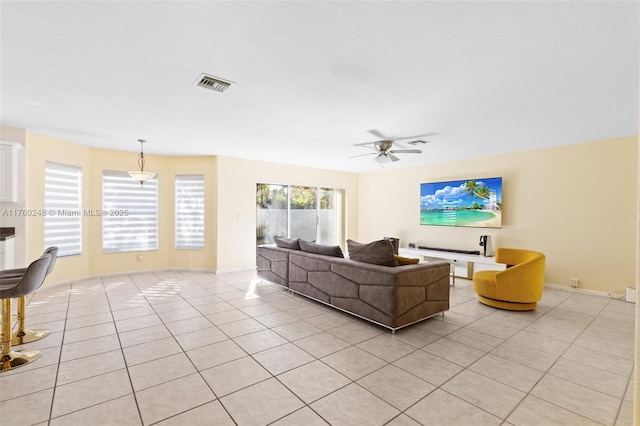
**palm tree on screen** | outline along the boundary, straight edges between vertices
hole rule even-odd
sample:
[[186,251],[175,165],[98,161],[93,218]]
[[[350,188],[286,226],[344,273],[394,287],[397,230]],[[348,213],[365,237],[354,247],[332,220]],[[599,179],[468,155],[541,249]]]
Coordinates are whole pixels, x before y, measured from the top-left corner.
[[486,185],[480,184],[475,180],[465,181],[464,186],[463,193],[484,200],[488,200],[490,196],[490,190]]

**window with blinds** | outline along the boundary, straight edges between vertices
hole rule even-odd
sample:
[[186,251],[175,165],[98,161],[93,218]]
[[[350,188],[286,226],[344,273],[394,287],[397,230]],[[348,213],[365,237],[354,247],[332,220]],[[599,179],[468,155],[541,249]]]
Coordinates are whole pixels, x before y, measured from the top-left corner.
[[178,249],[200,249],[204,248],[204,175],[176,175],[175,180],[175,247]]
[[103,253],[118,252],[158,250],[158,195],[157,176],[142,184],[130,177],[126,172],[103,170],[102,179],[102,239]]
[[58,246],[58,256],[67,256],[82,254],[82,171],[80,167],[50,162],[45,163],[45,178],[44,205],[45,209],[44,228],[44,247]]

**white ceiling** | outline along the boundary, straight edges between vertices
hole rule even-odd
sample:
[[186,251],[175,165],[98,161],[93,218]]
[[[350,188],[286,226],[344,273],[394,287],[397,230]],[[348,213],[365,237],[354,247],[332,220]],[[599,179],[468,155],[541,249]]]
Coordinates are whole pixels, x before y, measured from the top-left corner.
[[[365,131],[373,128],[393,137],[433,132],[421,155],[400,155],[401,161],[385,168],[431,163],[631,135],[638,133],[639,28],[640,2],[368,2],[279,2],[273,1],[251,2],[96,2],[4,2],[0,3],[1,43],[1,124],[24,128],[80,144],[130,151],[139,151],[138,137],[149,140],[144,151],[152,154],[229,156],[356,172],[379,170],[371,157],[346,158],[369,151],[351,145],[377,139]],[[202,72],[236,82],[223,94],[192,85]]]

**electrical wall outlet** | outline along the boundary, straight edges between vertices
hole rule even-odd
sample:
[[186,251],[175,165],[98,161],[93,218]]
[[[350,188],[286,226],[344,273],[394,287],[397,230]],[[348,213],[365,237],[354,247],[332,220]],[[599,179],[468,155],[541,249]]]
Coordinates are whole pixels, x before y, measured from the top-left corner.
[[570,281],[571,287],[576,288],[578,287],[579,281],[577,278],[572,278]]

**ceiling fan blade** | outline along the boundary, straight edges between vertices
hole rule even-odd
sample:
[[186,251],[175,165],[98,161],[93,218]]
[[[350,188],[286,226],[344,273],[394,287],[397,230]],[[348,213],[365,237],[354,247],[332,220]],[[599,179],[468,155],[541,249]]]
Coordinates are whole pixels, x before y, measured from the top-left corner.
[[391,150],[387,152],[394,153],[404,153],[408,154],[409,153],[418,154],[422,153],[422,151],[417,149],[404,149],[400,150]]
[[398,140],[415,139],[419,139],[417,138],[432,136],[436,135],[438,134],[433,132],[431,133],[427,133],[423,134],[415,135],[410,136],[393,138],[392,140],[394,141]]
[[389,138],[377,130],[375,129],[370,129],[366,131],[370,133],[373,135],[383,140],[389,140]]
[[373,155],[377,155],[379,153],[375,152],[371,152],[371,153],[362,154],[348,157],[349,158],[355,158],[365,156]]
[[387,154],[390,159],[394,162],[399,161],[400,159],[392,154],[390,153]]
[[364,146],[373,147],[377,141],[373,141],[375,142],[368,142],[362,143],[352,144],[352,146]]

